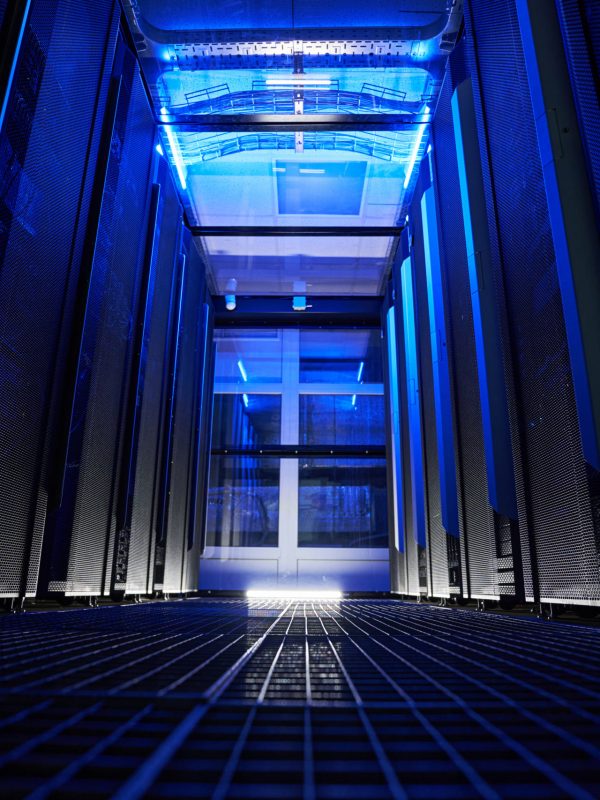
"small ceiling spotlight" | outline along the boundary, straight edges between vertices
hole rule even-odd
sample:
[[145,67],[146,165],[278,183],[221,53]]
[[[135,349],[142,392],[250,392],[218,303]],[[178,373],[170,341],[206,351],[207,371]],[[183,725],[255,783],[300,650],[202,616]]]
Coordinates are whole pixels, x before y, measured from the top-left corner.
[[227,280],[225,291],[226,289],[225,300],[226,310],[230,311],[234,311],[236,308],[236,298],[235,294],[237,287],[237,281],[234,277]]

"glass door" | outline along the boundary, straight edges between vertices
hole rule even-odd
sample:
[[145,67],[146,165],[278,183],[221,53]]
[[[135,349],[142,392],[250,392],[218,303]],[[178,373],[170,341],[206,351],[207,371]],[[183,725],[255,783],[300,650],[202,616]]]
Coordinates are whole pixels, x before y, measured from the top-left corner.
[[217,350],[206,547],[201,568],[201,589],[235,589],[289,587],[353,590],[384,590],[389,588],[385,440],[380,330],[228,329],[215,332]]

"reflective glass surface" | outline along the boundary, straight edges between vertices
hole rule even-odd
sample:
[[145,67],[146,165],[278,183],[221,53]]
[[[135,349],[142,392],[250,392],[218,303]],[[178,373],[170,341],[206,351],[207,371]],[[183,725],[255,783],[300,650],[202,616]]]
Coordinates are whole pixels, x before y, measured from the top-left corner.
[[346,383],[350,384],[379,383],[383,382],[381,339],[380,331],[371,329],[351,330],[332,330],[300,330],[300,382],[305,383]]
[[280,443],[281,417],[281,397],[276,395],[245,394],[214,394],[212,447],[217,449],[229,446],[254,448],[263,445]]
[[385,445],[384,399],[382,395],[300,395],[300,444],[307,445],[329,444],[334,445]]
[[[445,74],[447,59],[460,35],[463,4],[446,0],[381,0],[373,5],[355,0],[236,1],[138,0],[124,5],[159,124],[160,151],[169,162],[189,220],[206,261],[212,293],[231,294],[227,284],[237,281],[240,294],[296,294],[295,283],[306,284],[305,294],[357,295],[382,294],[396,240],[360,240],[360,227],[398,227],[404,223],[421,162],[428,145],[429,129]],[[203,238],[201,228],[226,227],[348,227],[348,240],[302,241]],[[315,115],[320,115],[317,131],[311,129]]]
[[318,295],[333,296],[339,293],[342,286],[345,295],[377,295],[381,293],[383,280],[387,274],[393,249],[393,239],[389,237],[363,237],[350,235],[343,237],[264,236],[260,237],[233,236],[203,237],[202,242],[209,281],[214,294],[226,295],[232,284],[239,295],[292,295],[298,292],[298,285],[311,296]]
[[211,459],[207,517],[207,546],[274,547],[278,542],[279,493],[280,459],[221,456],[212,455]]
[[325,4],[316,0],[299,0],[280,2],[269,0],[246,0],[234,3],[212,2],[193,0],[138,0],[135,5],[140,9],[143,23],[157,32],[191,28],[196,31],[238,29],[242,31],[254,28],[268,29],[320,26],[427,26],[437,23],[444,18],[447,4],[445,0],[379,0],[376,6],[353,0],[330,0]]
[[[161,126],[162,146],[175,167],[190,223],[199,226],[227,226],[336,225],[348,227],[397,225],[415,162],[413,154],[420,159],[426,149],[429,112],[422,112],[416,122],[392,131],[307,131],[298,136],[293,132],[238,131],[232,132],[199,132],[175,125]],[[322,204],[322,189],[337,176],[349,199],[347,203],[328,207]]]
[[346,459],[310,459],[299,462],[299,486],[298,543],[300,547],[388,547],[386,488],[386,460]]
[[[170,98],[165,107],[173,115],[186,114],[237,113],[295,113],[294,87],[290,81],[290,71],[248,68],[244,69],[179,70],[167,69],[161,72],[158,83],[162,96]],[[430,71],[415,58],[415,64],[377,70],[366,68],[349,69],[330,67],[326,69],[309,68],[304,71],[306,82],[303,88],[303,113],[418,113],[431,98],[433,83]]]
[[282,339],[280,330],[262,329],[233,329],[229,330],[215,330],[214,339],[216,345],[215,384],[235,385],[242,391],[245,384],[259,383],[280,383],[282,375]]

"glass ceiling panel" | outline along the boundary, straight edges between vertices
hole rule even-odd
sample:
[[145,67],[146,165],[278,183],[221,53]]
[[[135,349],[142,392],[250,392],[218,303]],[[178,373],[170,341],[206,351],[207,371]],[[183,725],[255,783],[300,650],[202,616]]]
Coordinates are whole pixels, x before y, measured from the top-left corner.
[[388,113],[412,115],[421,114],[436,95],[438,80],[428,69],[420,64],[380,69],[372,68],[349,69],[345,68],[307,69],[301,74],[294,75],[291,70],[233,69],[196,70],[166,69],[158,75],[156,89],[161,105],[175,121],[182,116],[213,114],[275,114]]
[[200,133],[170,125],[161,126],[162,146],[176,173],[190,224],[194,226],[336,226],[358,229],[364,226],[393,226],[401,223],[405,216],[409,191],[415,178],[414,166],[424,154],[428,137],[428,123],[404,126],[401,130],[376,132],[325,131],[297,133],[274,133],[241,131],[222,133]]
[[364,237],[356,236],[334,237],[224,237],[198,237],[197,241],[203,252],[210,287],[213,294],[337,296],[341,294],[362,296],[380,294],[388,272],[396,241],[391,237]]
[[[429,127],[444,77],[447,59],[460,34],[463,4],[454,0],[383,0],[366,5],[363,0],[205,0],[125,0],[124,9],[159,125],[160,151],[168,159],[199,248],[204,254],[213,291],[225,295],[234,280],[239,294],[376,294],[381,292],[395,242],[389,235],[360,237],[360,229],[402,226],[429,137]],[[243,235],[203,237],[201,228],[289,228],[348,228],[349,237],[315,237]]]
[[195,31],[218,30],[245,30],[259,28],[268,30],[319,27],[424,27],[440,23],[447,12],[448,0],[378,0],[376,5],[365,4],[362,0],[328,0],[327,4],[318,0],[241,0],[235,3],[225,3],[208,0],[136,0],[142,22],[155,31],[173,31],[190,29]]

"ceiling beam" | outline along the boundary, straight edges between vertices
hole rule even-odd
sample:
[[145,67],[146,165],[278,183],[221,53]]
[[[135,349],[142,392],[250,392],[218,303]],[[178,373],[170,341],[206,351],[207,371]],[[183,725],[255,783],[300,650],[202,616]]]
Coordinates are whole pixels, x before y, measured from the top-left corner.
[[295,132],[336,131],[343,130],[351,132],[364,131],[390,131],[406,129],[431,121],[431,114],[333,114],[220,114],[182,115],[167,121],[156,119],[156,125],[171,126],[191,132],[209,132],[218,133],[246,131],[251,132]]
[[344,226],[189,226],[191,234],[195,237],[277,237],[281,236],[316,237],[396,237],[401,235],[405,226],[368,226],[364,227]]

